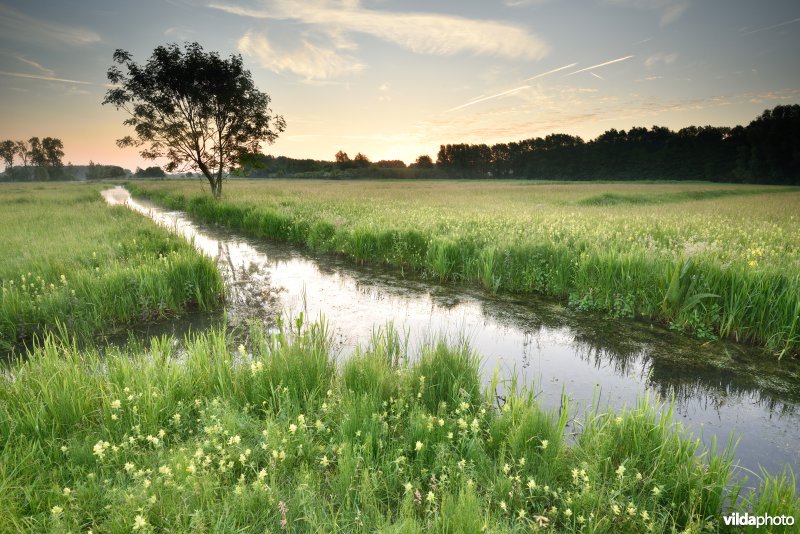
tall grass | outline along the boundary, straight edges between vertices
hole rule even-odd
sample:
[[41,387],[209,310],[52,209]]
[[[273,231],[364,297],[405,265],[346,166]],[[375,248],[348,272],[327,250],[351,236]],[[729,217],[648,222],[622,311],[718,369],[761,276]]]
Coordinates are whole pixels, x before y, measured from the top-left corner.
[[800,195],[797,189],[702,184],[634,185],[597,184],[541,185],[505,182],[424,182],[298,182],[272,180],[231,182],[223,202],[216,202],[188,183],[134,184],[131,191],[211,222],[226,225],[254,235],[293,242],[319,250],[343,253],[357,261],[391,264],[438,280],[480,285],[491,291],[539,292],[564,298],[578,308],[604,311],[616,316],[651,318],[704,339],[728,338],[765,345],[779,355],[798,354],[800,346],[800,235],[797,231]]
[[106,206],[98,192],[100,186],[65,184],[41,186],[5,184],[0,190],[0,225],[5,254],[0,257],[0,349],[7,349],[32,336],[57,329],[65,329],[75,336],[85,337],[179,312],[190,305],[208,309],[216,305],[223,290],[221,278],[212,262],[195,251],[191,245],[124,208]]
[[509,387],[505,402],[497,403],[492,390],[480,391],[477,357],[467,347],[433,343],[414,356],[401,353],[397,332],[377,331],[370,345],[339,367],[330,359],[328,334],[323,325],[287,322],[273,335],[254,326],[247,344],[233,348],[224,331],[211,331],[186,341],[184,353],[176,354],[170,338],[154,339],[148,351],[114,349],[102,355],[50,335],[3,377],[0,396],[0,531],[52,532],[92,530],[96,532],[212,531],[219,532],[459,532],[494,531],[626,532],[721,531],[721,514],[732,511],[800,515],[792,472],[773,477],[765,474],[760,489],[741,498],[731,479],[731,451],[705,451],[672,421],[670,412],[647,400],[620,414],[589,410],[576,440],[564,440],[568,409],[543,411],[528,392]]

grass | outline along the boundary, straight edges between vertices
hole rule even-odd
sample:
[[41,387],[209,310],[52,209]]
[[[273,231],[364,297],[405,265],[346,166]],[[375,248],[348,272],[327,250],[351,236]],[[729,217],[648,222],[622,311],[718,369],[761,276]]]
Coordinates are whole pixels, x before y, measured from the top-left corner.
[[123,207],[108,207],[99,195],[102,185],[62,184],[1,184],[0,189],[0,238],[7,253],[0,256],[0,349],[8,350],[20,342],[47,331],[65,329],[73,335],[86,338],[162,316],[176,314],[190,305],[206,309],[216,305],[222,292],[222,280],[211,261],[197,253],[190,244]]
[[521,293],[537,292],[560,297],[581,309],[605,311],[614,316],[650,318],[704,339],[727,338],[764,345],[780,356],[800,353],[800,189],[722,184],[686,183],[654,184],[543,183],[499,181],[348,181],[229,181],[222,202],[213,202],[198,181],[133,183],[133,192],[208,221],[223,224],[254,235],[293,242],[319,250],[342,253],[357,261],[389,264],[439,280],[480,285],[488,290]]
[[409,360],[395,331],[379,330],[370,345],[339,366],[329,358],[329,336],[323,323],[305,325],[299,320],[285,323],[272,335],[254,326],[246,343],[233,350],[225,332],[213,330],[186,341],[185,353],[176,353],[172,338],[155,338],[149,348],[112,349],[102,355],[50,335],[25,358],[13,363],[0,388],[0,531],[53,532],[267,532],[526,532],[542,530],[565,532],[725,532],[721,515],[732,511],[800,516],[793,474],[765,475],[759,490],[742,496],[731,478],[732,451],[703,450],[655,403],[644,402],[619,414],[590,410],[581,422],[582,432],[567,441],[568,406],[556,412],[543,411],[529,392],[510,384],[505,402],[498,403],[492,393],[497,383],[484,390],[478,378],[478,357],[466,346],[433,342]]

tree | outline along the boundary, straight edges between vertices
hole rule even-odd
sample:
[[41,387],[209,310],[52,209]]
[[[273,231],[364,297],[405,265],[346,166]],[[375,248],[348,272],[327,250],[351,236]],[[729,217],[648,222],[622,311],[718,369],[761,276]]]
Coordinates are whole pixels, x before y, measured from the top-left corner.
[[7,169],[13,169],[13,160],[17,153],[16,148],[16,143],[11,140],[5,140],[0,143],[0,156],[5,164]]
[[20,141],[16,141],[15,145],[17,154],[22,161],[23,167],[28,167],[28,158],[29,152],[27,143],[21,140]]
[[432,159],[429,155],[420,155],[416,160],[414,164],[417,168],[432,168],[434,165]]
[[351,167],[352,163],[347,153],[341,150],[339,150],[335,155],[335,161],[337,165],[341,169],[345,169]]
[[134,128],[137,139],[127,136],[117,141],[119,147],[141,146],[140,154],[147,159],[166,157],[169,161],[166,168],[170,173],[181,166],[200,171],[208,181],[215,199],[221,197],[223,172],[238,164],[250,154],[259,154],[262,142],[273,143],[286,126],[284,119],[269,108],[270,97],[256,88],[249,71],[244,69],[241,55],[233,55],[224,60],[215,52],[205,52],[197,42],[185,44],[182,50],[176,43],[157,47],[147,62],[141,66],[134,62],[129,52],[119,49],[113,55],[115,65],[108,69],[107,78],[113,86],[106,94],[103,104],[110,104],[127,112],[131,116],[123,123]]
[[33,166],[45,167],[47,162],[46,155],[41,142],[39,138],[34,136],[29,139],[28,142],[29,147],[27,153],[28,158]]
[[64,155],[63,144],[61,140],[57,138],[45,137],[42,140],[41,148],[42,146],[43,157],[45,166],[50,167],[59,167],[63,166],[62,159]]
[[370,167],[371,163],[368,157],[359,152],[352,160],[353,166],[356,168],[365,168]]

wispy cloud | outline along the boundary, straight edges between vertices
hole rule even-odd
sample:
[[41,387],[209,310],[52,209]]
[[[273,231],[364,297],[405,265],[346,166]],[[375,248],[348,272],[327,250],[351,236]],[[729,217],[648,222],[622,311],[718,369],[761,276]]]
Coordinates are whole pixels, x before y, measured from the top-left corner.
[[743,35],[748,35],[781,27],[800,22],[800,17],[769,26],[755,29],[743,32]]
[[31,17],[13,8],[0,4],[0,34],[4,38],[20,41],[60,45],[64,44],[78,46],[86,45],[98,42],[102,39],[97,33],[86,29],[47,22]]
[[167,37],[171,37],[176,38],[182,40],[187,40],[191,38],[195,33],[193,29],[183,27],[175,26],[176,27],[171,27],[164,31],[164,35]]
[[653,11],[660,15],[660,24],[663,26],[675,21],[688,9],[690,3],[689,0],[602,0],[603,3],[610,5]]
[[654,67],[660,63],[662,63],[665,65],[669,65],[675,62],[677,58],[677,54],[673,53],[667,54],[659,53],[650,56],[646,59],[644,63],[645,67],[649,69]]
[[0,71],[0,75],[22,78],[57,82],[86,85],[91,85],[90,82],[60,78],[55,76],[39,75],[33,74],[12,72],[4,71]]
[[499,93],[492,95],[479,98],[453,108],[446,110],[446,112],[450,112],[462,109],[469,106],[504,96],[510,95],[531,87],[530,85],[524,85],[519,87]]
[[595,73],[590,71],[589,74],[596,78],[603,80],[605,79],[599,75]]
[[315,80],[333,78],[349,73],[361,71],[364,67],[356,58],[348,55],[341,54],[334,50],[322,48],[306,40],[302,40],[300,47],[294,50],[276,50],[269,41],[265,33],[248,32],[238,41],[238,48],[241,53],[257,60],[261,66],[277,73],[291,72],[308,79]]
[[55,72],[50,69],[44,67],[38,63],[34,61],[28,59],[21,56],[15,55],[14,58],[21,62],[33,67],[48,76],[55,76]]
[[380,11],[363,8],[356,2],[319,0],[302,4],[287,0],[265,0],[261,2],[263,9],[252,9],[233,4],[211,3],[209,7],[237,15],[264,19],[295,20],[329,30],[334,29],[341,32],[367,34],[398,45],[416,53],[447,56],[459,53],[467,53],[508,58],[536,60],[545,56],[549,49],[545,42],[522,27],[512,23],[474,19],[442,14]]
[[619,58],[602,63],[598,64],[571,72],[565,75],[565,77],[572,76],[576,74],[588,71],[591,71],[595,69],[604,67],[613,64],[628,60],[636,56],[633,55],[623,57]]

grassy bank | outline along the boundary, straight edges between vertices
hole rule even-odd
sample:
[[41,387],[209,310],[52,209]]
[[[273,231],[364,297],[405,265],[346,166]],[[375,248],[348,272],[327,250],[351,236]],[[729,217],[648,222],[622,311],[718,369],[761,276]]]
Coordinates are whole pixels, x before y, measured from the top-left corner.
[[228,182],[223,201],[215,203],[197,182],[137,183],[131,191],[205,220],[230,226],[253,235],[299,243],[315,249],[343,253],[357,261],[384,262],[439,279],[481,285],[490,291],[539,292],[564,298],[578,308],[605,311],[616,316],[651,318],[705,339],[728,338],[765,345],[780,355],[797,354],[800,349],[800,197],[798,189],[709,184],[547,184],[487,181],[447,182],[358,182],[265,180]]
[[87,337],[183,310],[188,306],[208,308],[217,304],[222,291],[222,281],[212,262],[198,254],[188,243],[123,207],[108,207],[100,195],[101,185],[63,184],[1,184],[0,189],[0,233],[4,254],[0,255],[0,349],[7,349],[33,335],[58,328],[57,321],[73,336]]
[[733,511],[800,516],[793,476],[766,477],[757,492],[740,496],[731,483],[731,454],[704,451],[647,402],[621,414],[590,412],[580,424],[581,433],[568,444],[564,437],[568,407],[559,412],[544,412],[524,390],[500,403],[481,389],[477,357],[465,346],[431,344],[409,363],[393,330],[377,331],[368,347],[337,367],[328,356],[329,342],[324,326],[293,324],[270,336],[255,328],[246,345],[233,350],[224,332],[211,331],[188,341],[185,355],[175,354],[172,339],[155,339],[149,351],[133,348],[104,354],[85,352],[51,338],[3,377],[0,395],[0,531],[53,532],[265,532],[506,532],[546,530],[566,532],[724,532],[721,514]]

